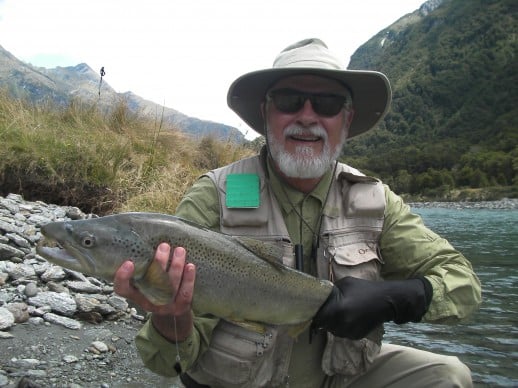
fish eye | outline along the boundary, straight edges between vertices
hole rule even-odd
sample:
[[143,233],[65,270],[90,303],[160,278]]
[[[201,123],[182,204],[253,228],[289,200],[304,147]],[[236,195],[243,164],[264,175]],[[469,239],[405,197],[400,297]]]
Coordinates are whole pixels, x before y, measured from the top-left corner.
[[95,236],[94,236],[89,233],[84,233],[81,237],[81,242],[82,246],[86,248],[90,248],[94,246],[95,242]]

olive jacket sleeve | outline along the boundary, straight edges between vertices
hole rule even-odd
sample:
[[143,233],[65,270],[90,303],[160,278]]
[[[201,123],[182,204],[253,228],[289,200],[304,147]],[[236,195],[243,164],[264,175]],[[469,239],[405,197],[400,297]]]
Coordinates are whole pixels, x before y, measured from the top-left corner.
[[380,250],[383,262],[382,275],[386,280],[410,278],[419,275],[425,276],[431,283],[433,288],[433,297],[428,311],[423,320],[429,322],[454,323],[469,316],[477,309],[481,302],[481,287],[480,282],[473,270],[471,263],[446,240],[425,226],[420,216],[411,212],[409,206],[405,204],[401,198],[385,187],[385,193],[387,204],[385,212],[385,219],[380,241]]

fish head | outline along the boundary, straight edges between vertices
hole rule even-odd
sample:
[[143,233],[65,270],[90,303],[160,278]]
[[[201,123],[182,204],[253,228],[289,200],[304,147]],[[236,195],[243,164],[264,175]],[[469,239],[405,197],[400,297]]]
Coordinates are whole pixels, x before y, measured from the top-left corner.
[[73,270],[112,281],[117,270],[124,261],[131,260],[135,263],[134,279],[142,276],[153,258],[153,250],[128,223],[124,222],[115,216],[108,216],[93,219],[56,222],[49,223],[41,227],[41,232],[45,239],[37,246],[37,253],[49,261],[57,265]]

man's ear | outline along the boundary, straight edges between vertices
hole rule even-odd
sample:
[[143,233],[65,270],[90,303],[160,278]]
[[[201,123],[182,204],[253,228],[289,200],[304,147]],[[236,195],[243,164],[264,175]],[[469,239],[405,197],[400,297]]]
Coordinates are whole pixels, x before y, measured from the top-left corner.
[[266,121],[266,105],[264,101],[262,101],[260,107],[263,120],[264,121]]
[[353,108],[350,108],[346,110],[345,116],[345,120],[347,128],[348,129],[349,129],[353,119],[355,112]]

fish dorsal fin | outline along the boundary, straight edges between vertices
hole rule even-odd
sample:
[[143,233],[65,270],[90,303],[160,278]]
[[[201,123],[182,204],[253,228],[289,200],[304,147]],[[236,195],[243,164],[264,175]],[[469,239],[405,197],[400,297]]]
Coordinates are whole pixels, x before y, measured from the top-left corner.
[[242,236],[232,236],[234,239],[247,249],[256,255],[275,266],[279,268],[283,268],[284,266],[282,262],[283,254],[283,249],[279,246],[256,239],[250,237]]

